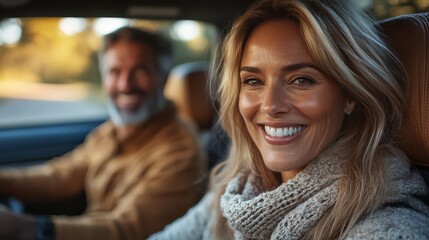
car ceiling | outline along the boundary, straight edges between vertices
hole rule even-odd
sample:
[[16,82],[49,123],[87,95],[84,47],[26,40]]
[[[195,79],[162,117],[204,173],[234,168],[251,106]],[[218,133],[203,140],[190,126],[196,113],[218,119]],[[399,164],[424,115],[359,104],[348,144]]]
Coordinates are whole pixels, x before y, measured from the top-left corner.
[[188,0],[184,1],[172,0],[0,0],[0,16],[5,17],[121,17],[136,18],[159,19],[188,19],[206,21],[222,25],[229,22],[246,9],[254,0]]

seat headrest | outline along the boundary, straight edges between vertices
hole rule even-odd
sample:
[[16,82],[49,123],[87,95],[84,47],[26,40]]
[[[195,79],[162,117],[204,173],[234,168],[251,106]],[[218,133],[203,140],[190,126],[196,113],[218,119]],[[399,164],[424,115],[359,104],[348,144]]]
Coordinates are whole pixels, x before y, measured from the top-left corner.
[[429,13],[420,13],[416,14],[403,15],[385,20],[379,23],[380,30],[385,36],[388,43],[401,61],[407,72],[409,80],[409,88],[407,94],[407,112],[402,127],[397,133],[396,140],[400,146],[410,158],[413,163],[429,168],[429,41]]
[[173,68],[168,78],[164,89],[164,93],[167,99],[171,100],[176,106],[181,117],[196,124],[199,129],[203,130],[211,128],[214,122],[215,116],[215,112],[208,93],[207,91],[208,63],[204,62],[193,62],[191,63],[182,64]]

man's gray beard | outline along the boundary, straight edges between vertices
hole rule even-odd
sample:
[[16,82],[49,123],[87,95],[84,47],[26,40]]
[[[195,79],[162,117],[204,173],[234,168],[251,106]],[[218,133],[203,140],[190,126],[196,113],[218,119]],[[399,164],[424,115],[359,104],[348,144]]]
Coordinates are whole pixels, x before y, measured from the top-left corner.
[[163,92],[159,92],[159,93],[146,100],[140,107],[137,111],[119,111],[111,97],[108,97],[107,102],[108,111],[111,119],[115,126],[124,126],[136,124],[140,124],[145,122],[154,115],[165,107],[167,102],[162,93]]

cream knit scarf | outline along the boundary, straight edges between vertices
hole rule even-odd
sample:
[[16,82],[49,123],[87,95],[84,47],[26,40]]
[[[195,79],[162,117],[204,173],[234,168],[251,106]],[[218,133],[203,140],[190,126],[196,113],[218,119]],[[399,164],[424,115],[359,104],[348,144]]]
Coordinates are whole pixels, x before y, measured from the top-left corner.
[[[328,152],[322,154],[294,178],[283,184],[274,190],[266,192],[262,191],[261,179],[251,174],[242,174],[232,180],[228,185],[225,192],[220,201],[223,216],[227,219],[229,224],[234,230],[235,239],[300,239],[326,212],[334,203],[338,193],[338,186],[341,175],[341,169],[344,163],[344,154]],[[410,171],[410,164],[404,155],[397,155],[388,152],[383,160],[387,162],[387,172],[390,174],[386,202],[404,202],[425,213],[429,216],[428,208],[419,201],[409,197],[413,194],[427,194],[427,190],[420,175],[415,171]]]
[[301,172],[294,178],[283,184],[274,190],[267,192],[261,192],[262,188],[261,179],[253,175],[243,174],[232,180],[228,185],[220,203],[223,215],[227,219],[230,226],[235,230],[234,234],[236,239],[244,238],[261,239],[276,239],[276,236],[288,239],[300,239],[334,203],[337,196],[338,184],[338,180],[340,176],[343,159],[337,154],[333,154],[325,153],[312,162]]

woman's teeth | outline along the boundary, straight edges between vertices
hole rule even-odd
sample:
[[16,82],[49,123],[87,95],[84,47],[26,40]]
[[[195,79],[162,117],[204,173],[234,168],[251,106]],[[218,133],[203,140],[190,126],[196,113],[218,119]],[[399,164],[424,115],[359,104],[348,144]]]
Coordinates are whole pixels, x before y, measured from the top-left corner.
[[299,132],[303,130],[306,127],[302,126],[297,127],[281,128],[277,128],[266,126],[264,128],[267,135],[274,137],[285,137],[294,135]]

